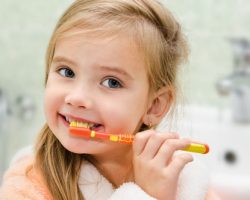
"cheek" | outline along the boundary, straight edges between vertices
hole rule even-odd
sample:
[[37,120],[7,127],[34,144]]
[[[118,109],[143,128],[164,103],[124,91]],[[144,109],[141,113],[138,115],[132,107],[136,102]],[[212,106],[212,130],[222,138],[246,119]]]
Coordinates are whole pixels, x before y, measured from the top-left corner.
[[110,104],[106,104],[103,108],[103,113],[105,114],[104,119],[107,118],[106,122],[113,131],[118,132],[120,131],[129,133],[133,133],[141,122],[142,118],[146,111],[145,100],[147,98],[143,99],[138,97],[138,101],[136,95],[134,95],[133,98],[124,98],[119,100],[114,101]]
[[55,91],[52,87],[46,86],[44,98],[44,109],[45,115],[48,121],[50,121],[56,114],[58,110],[60,104],[58,96],[56,90]]

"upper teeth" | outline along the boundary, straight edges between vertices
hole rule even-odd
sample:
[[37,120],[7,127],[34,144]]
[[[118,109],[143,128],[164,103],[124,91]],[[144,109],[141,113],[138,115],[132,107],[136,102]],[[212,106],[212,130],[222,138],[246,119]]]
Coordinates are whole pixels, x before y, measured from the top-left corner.
[[89,128],[90,128],[94,126],[94,123],[91,123],[79,121],[74,120],[68,117],[65,117],[67,122],[71,123],[70,124],[70,126],[80,127]]

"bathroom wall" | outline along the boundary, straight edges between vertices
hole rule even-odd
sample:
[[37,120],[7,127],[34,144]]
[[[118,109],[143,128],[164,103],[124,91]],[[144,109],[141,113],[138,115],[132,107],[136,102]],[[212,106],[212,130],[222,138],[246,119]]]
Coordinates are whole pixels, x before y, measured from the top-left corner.
[[73,0],[37,0],[39,1],[25,0],[21,1],[15,0],[0,0],[1,4],[0,9],[0,85],[1,96],[0,103],[1,105],[1,99],[7,103],[7,110],[4,114],[0,114],[0,147],[0,182],[2,173],[7,166],[11,158],[17,150],[33,142],[38,132],[44,124],[43,107],[44,59],[49,37],[59,16],[61,15],[63,11]]
[[183,25],[183,28],[190,42],[191,48],[190,60],[188,64],[184,66],[181,78],[182,84],[182,89],[186,97],[187,102],[203,105],[213,105],[219,107],[225,107],[230,106],[229,99],[220,97],[215,89],[215,83],[221,78],[231,73],[233,69],[233,54],[232,47],[229,40],[233,38],[243,38],[250,39],[250,26],[249,22],[250,18],[250,3],[246,0],[222,0],[218,1],[214,0],[204,0],[200,1],[194,0],[165,0],[166,3]]
[[[56,21],[63,11],[73,0],[25,0],[21,1],[15,0],[1,0],[0,13],[0,89],[2,92],[1,98],[5,98],[7,104],[7,108],[5,117],[1,117],[0,132],[0,177],[16,150],[33,142],[36,135],[44,123],[43,108],[43,96],[44,62],[45,53],[49,37],[52,31]],[[230,102],[228,97],[220,97],[215,88],[215,84],[218,79],[231,73],[233,69],[233,59],[232,50],[229,40],[230,38],[243,37],[250,39],[250,4],[248,0],[204,0],[200,1],[194,0],[165,0],[164,2],[180,21],[189,41],[191,52],[189,62],[182,67],[180,79],[183,99],[186,104],[198,104],[204,106],[214,106],[221,109],[230,107]]]

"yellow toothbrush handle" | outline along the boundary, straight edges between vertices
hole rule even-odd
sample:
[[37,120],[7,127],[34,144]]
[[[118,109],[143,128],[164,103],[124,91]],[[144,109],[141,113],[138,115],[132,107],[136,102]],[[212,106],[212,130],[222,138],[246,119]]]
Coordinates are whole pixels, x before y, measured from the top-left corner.
[[192,152],[198,153],[205,154],[209,152],[209,148],[207,144],[201,144],[195,143],[191,143],[189,146],[181,150]]

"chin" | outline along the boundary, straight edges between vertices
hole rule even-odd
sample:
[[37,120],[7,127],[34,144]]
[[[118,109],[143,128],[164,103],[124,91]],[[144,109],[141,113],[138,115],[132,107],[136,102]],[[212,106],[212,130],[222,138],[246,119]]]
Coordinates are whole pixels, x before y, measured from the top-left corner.
[[86,153],[82,151],[84,150],[83,149],[78,143],[74,142],[71,141],[71,142],[64,141],[62,142],[61,143],[65,149],[73,153],[80,154]]
[[102,143],[103,142],[93,141],[88,141],[76,138],[72,138],[67,140],[61,141],[60,141],[64,148],[73,153],[78,154],[97,154],[103,152],[107,147],[105,149],[106,144]]

